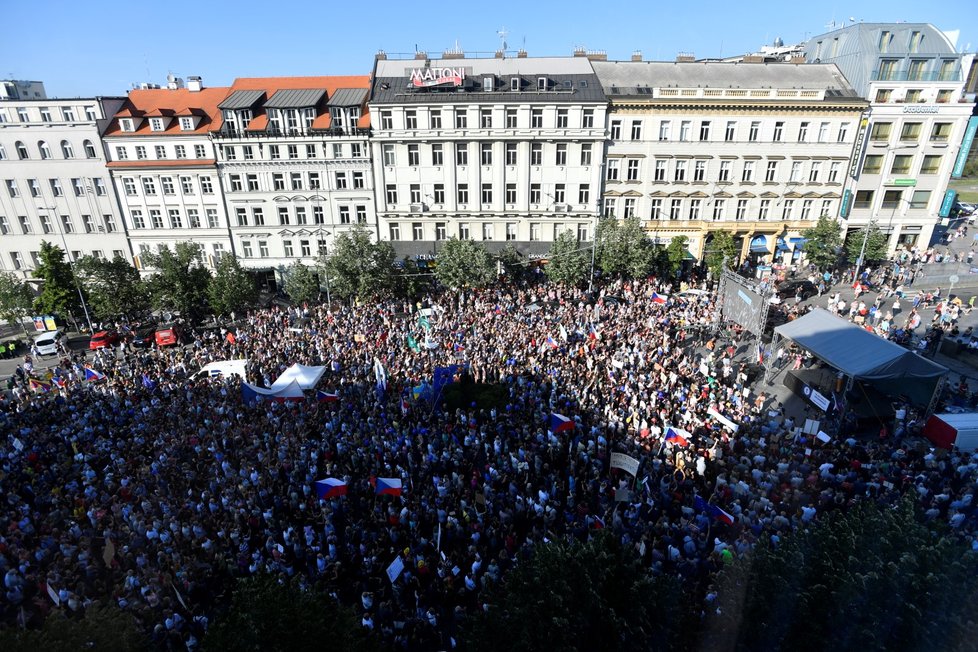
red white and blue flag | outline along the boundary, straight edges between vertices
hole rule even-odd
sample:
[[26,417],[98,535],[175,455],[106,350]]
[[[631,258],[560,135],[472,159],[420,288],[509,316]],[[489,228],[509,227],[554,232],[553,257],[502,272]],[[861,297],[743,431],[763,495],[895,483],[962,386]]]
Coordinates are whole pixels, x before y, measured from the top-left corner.
[[317,391],[317,401],[322,402],[339,402],[339,398],[338,394],[321,391]]
[[672,427],[668,427],[665,436],[665,441],[669,443],[684,447],[689,445],[689,439],[693,436],[689,432],[679,428]]
[[550,336],[548,335],[544,344],[548,346],[552,349],[556,349],[560,347],[559,346],[555,340]]
[[661,304],[665,304],[668,299],[668,295],[663,295],[653,292],[651,299],[653,303]]
[[85,369],[85,377],[86,381],[93,382],[102,380],[106,378],[105,375],[89,367]]
[[336,497],[347,495],[347,482],[334,478],[327,478],[315,482],[315,486],[317,495],[320,499],[330,499]]
[[694,506],[698,509],[705,512],[713,518],[729,525],[734,524],[734,518],[735,517],[718,506],[706,501],[697,494],[694,498]]
[[377,495],[383,495],[402,496],[402,482],[400,478],[385,478],[377,477],[375,480],[375,489]]
[[555,434],[562,432],[569,432],[574,430],[575,424],[573,420],[565,416],[558,413],[551,413],[549,417],[549,430]]

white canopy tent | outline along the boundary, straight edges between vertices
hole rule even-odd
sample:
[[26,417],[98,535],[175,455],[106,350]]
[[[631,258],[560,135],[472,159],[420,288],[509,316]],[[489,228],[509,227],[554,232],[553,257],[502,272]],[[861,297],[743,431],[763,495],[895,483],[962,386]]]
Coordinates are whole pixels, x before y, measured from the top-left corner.
[[306,366],[298,364],[294,364],[286,369],[272,385],[271,390],[276,391],[287,387],[295,381],[302,390],[309,390],[314,389],[326,370],[326,366]]

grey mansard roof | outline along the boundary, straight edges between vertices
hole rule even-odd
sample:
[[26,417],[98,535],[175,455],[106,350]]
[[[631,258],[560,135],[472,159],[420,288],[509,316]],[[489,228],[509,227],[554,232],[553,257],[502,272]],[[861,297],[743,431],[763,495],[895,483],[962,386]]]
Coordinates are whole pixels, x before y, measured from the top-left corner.
[[739,62],[670,62],[594,61],[592,65],[607,95],[612,98],[623,96],[652,95],[645,89],[674,87],[687,88],[800,89],[826,91],[826,99],[857,99],[858,95],[835,65],[829,64],[747,63]]

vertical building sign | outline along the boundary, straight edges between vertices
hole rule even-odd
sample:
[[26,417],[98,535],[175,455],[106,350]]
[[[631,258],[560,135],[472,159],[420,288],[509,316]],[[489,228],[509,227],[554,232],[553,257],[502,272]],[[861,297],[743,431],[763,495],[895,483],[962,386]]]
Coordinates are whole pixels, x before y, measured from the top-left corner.
[[852,156],[849,172],[849,176],[854,180],[858,180],[859,171],[861,167],[861,160],[864,152],[866,139],[868,134],[869,119],[864,117],[860,122],[860,126]]
[[939,217],[944,218],[949,217],[951,211],[954,205],[957,194],[955,190],[951,189],[946,191],[945,195],[942,202],[939,213]]
[[848,218],[850,212],[851,204],[851,199],[852,193],[850,189],[846,189],[843,194],[842,199],[840,205],[840,216],[844,219]]
[[951,174],[951,178],[961,178],[963,174],[966,162],[974,140],[978,126],[978,116],[972,116],[969,120],[963,140]]

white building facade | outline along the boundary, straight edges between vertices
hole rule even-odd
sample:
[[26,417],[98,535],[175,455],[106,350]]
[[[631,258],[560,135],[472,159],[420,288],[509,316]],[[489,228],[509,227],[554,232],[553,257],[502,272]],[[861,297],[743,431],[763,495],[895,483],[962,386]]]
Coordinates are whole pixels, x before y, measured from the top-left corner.
[[213,269],[222,255],[232,252],[227,216],[210,129],[220,128],[220,114],[216,105],[228,95],[228,88],[202,88],[197,79],[192,79],[187,88],[132,90],[124,107],[114,115],[104,137],[112,180],[123,208],[135,266],[145,272],[151,272],[144,260],[144,255],[166,246],[172,249],[178,242],[192,241],[201,245],[204,264]]
[[962,142],[974,109],[974,97],[965,95],[965,77],[974,55],[956,53],[954,41],[929,23],[860,23],[811,38],[804,46],[807,61],[835,62],[859,94],[870,101],[869,115],[862,125],[850,169],[844,201],[839,214],[850,234],[873,223],[889,236],[889,251],[916,246],[928,247],[935,224],[951,210],[953,195],[947,194],[947,184],[959,156]]
[[369,76],[349,77],[311,77],[243,78],[235,81],[227,98],[218,106],[222,113],[222,127],[212,132],[236,252],[243,265],[255,271],[263,287],[273,288],[282,280],[282,272],[293,263],[313,264],[320,255],[330,253],[336,236],[361,224],[376,236],[375,193],[369,147],[370,117],[367,108]]
[[787,262],[800,253],[803,231],[814,225],[820,216],[837,214],[848,163],[866,102],[859,99],[835,66],[779,63],[649,62],[592,62],[610,102],[607,159],[605,165],[602,212],[605,217],[639,217],[656,243],[665,244],[681,234],[689,239],[690,256],[702,260],[713,233],[728,231],[741,246],[741,259],[758,263]]
[[492,251],[509,244],[528,254],[543,254],[559,232],[570,231],[581,241],[591,240],[597,215],[607,100],[587,57],[544,58],[467,58],[455,51],[438,60],[422,54],[411,60],[389,60],[383,53],[377,56],[370,102],[373,125],[372,147],[381,240],[390,240],[400,255],[426,258],[437,254],[437,242],[453,237],[481,241]]
[[113,190],[105,158],[100,134],[109,117],[121,106],[126,98],[92,98],[84,99],[0,100],[0,269],[15,272],[30,280],[39,262],[38,256],[42,242],[47,241],[67,251],[72,260],[87,255],[108,259],[118,255],[128,259],[130,254],[120,207]]

